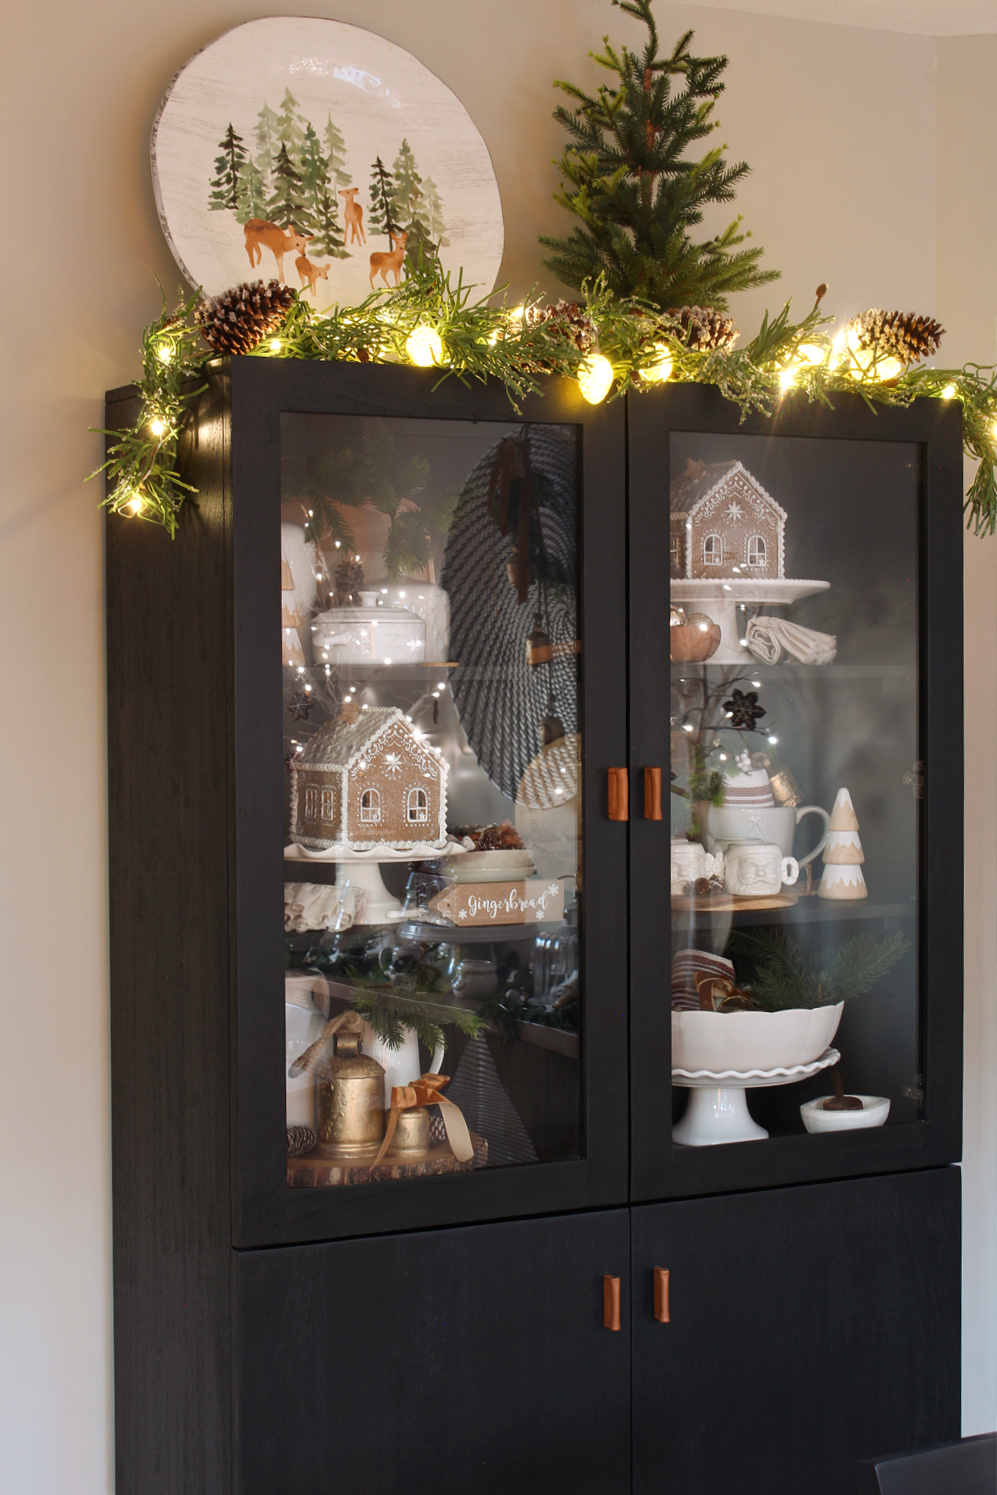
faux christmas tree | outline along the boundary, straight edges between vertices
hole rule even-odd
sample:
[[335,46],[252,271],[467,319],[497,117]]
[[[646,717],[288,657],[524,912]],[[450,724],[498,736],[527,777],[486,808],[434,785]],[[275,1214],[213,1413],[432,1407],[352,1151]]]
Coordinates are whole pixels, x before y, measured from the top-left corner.
[[861,865],[865,859],[859,835],[859,824],[848,789],[843,788],[838,791],[829,823],[828,837],[823,854],[824,869],[817,896],[838,900],[854,900],[867,897],[868,893]]
[[611,0],[647,27],[648,41],[641,54],[613,46],[604,37],[604,51],[593,59],[614,76],[612,86],[602,85],[593,96],[566,81],[556,83],[573,101],[573,107],[559,106],[554,115],[572,137],[558,163],[564,178],[555,199],[581,220],[568,238],[541,237],[540,242],[554,253],[543,263],[565,283],[578,288],[602,273],[609,289],[619,295],[641,297],[665,310],[690,305],[725,310],[729,294],[777,279],[778,272],[759,268],[761,248],[740,248],[747,236],[738,217],[720,234],[698,243],[691,237],[709,205],[729,202],[749,169],[744,161],[728,166],[718,146],[697,160],[686,153],[718,127],[711,113],[722,90],[727,57],[694,57],[688,49],[694,33],[686,32],[669,57],[658,57],[658,36],[649,0]]

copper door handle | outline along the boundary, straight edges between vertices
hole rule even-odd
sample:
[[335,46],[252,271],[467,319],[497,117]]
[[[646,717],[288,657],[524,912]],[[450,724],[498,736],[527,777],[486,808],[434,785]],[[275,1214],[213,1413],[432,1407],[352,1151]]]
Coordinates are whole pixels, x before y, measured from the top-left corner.
[[644,767],[644,818],[649,820],[658,821],[662,820],[661,787],[661,767]]
[[628,790],[628,773],[626,768],[610,767],[608,771],[608,819],[615,821],[627,821],[629,817]]
[[620,1331],[620,1278],[607,1275],[603,1276],[603,1319],[604,1327],[612,1331]]
[[654,1298],[654,1317],[656,1321],[663,1323],[670,1323],[669,1292],[669,1270],[656,1267],[653,1270]]

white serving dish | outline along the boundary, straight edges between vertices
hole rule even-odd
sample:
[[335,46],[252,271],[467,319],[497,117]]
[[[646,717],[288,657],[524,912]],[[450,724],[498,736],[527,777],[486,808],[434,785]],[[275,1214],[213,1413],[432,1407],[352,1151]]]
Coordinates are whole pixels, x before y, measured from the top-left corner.
[[514,881],[535,877],[536,872],[530,851],[525,849],[500,849],[495,851],[470,852],[453,866],[446,865],[445,870],[452,881],[458,883],[478,883]]
[[382,606],[410,610],[423,619],[426,625],[425,659],[430,662],[443,663],[449,659],[449,640],[450,610],[449,597],[444,589],[433,583],[408,579],[395,583],[378,583],[377,588]]
[[792,1009],[776,1012],[734,1012],[672,1011],[672,1071],[746,1074],[752,1071],[767,1072],[811,1064],[827,1049],[838,1027],[844,1003],[810,1009]]
[[862,1129],[882,1126],[887,1120],[891,1103],[889,1098],[859,1094],[857,1098],[863,1102],[863,1110],[841,1110],[829,1111],[823,1110],[824,1102],[831,1097],[823,1096],[801,1105],[800,1110],[804,1126],[809,1133],[821,1133],[845,1130]]
[[316,615],[312,625],[313,656],[316,664],[421,664],[426,658],[426,621],[409,609],[380,605],[376,591],[362,591],[361,605],[332,608]]

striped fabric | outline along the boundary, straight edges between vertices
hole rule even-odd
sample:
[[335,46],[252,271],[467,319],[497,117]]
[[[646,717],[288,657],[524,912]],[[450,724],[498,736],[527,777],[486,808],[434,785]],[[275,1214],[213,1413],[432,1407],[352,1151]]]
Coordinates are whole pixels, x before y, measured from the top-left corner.
[[704,973],[734,981],[734,964],[725,958],[702,950],[686,949],[677,952],[673,958],[672,967],[671,1005],[672,1011],[698,1010],[699,1006],[694,977],[696,972]]

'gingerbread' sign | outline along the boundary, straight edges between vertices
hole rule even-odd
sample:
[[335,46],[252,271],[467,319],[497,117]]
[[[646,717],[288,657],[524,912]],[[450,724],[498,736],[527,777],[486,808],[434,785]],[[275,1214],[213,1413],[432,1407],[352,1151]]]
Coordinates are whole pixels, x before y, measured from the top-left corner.
[[454,884],[430,899],[430,908],[455,924],[468,926],[503,925],[542,922],[560,922],[563,918],[563,884],[558,880],[531,879],[512,882],[470,883]]

